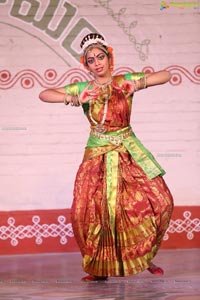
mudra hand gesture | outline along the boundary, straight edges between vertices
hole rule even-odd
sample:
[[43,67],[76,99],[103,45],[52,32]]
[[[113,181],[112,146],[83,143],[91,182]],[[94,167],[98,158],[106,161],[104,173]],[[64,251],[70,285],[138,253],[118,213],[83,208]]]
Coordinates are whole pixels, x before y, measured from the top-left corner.
[[125,97],[126,98],[127,98],[134,93],[135,90],[133,81],[125,80],[121,86],[117,84],[117,83],[113,81],[113,88],[117,90],[119,92],[123,93]]
[[89,102],[89,101],[98,97],[98,93],[97,92],[99,89],[99,87],[95,87],[90,84],[81,92],[81,94],[79,96],[79,101],[80,103],[84,103]]

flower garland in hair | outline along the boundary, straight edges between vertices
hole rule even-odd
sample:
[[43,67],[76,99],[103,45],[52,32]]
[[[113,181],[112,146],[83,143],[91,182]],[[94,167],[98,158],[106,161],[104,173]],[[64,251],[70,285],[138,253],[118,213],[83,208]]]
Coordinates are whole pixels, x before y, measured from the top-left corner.
[[84,55],[81,55],[80,58],[80,63],[85,67],[86,67],[85,60],[85,59]]
[[113,72],[114,68],[114,62],[113,49],[110,45],[109,47],[108,45],[107,50],[109,54],[110,69],[110,72]]

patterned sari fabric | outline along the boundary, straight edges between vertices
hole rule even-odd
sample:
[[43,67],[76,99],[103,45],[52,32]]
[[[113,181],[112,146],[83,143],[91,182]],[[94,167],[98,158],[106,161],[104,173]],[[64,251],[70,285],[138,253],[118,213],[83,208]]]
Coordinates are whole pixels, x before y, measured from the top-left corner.
[[[74,190],[74,198],[72,208],[72,223],[74,234],[83,257],[83,265],[84,271],[92,275],[101,276],[125,276],[132,275],[147,269],[160,246],[164,234],[169,224],[173,208],[173,198],[162,177],[165,172],[152,155],[130,130],[130,120],[132,95],[126,97],[126,80],[137,80],[142,77],[144,73],[133,73],[113,77],[113,81],[108,87],[110,95],[108,106],[108,111],[105,123],[108,132],[95,137],[91,132],[86,148],[84,157],[77,173]],[[99,122],[102,117],[104,104],[103,95],[104,91],[100,89],[98,99],[93,100],[90,107],[93,118]],[[89,83],[77,83],[66,86],[67,92],[74,95],[79,94]],[[89,104],[85,103],[82,107],[91,124],[91,130],[93,125],[89,115]],[[115,142],[117,138],[128,131],[131,133],[117,143]],[[112,140],[113,135],[116,139]]]

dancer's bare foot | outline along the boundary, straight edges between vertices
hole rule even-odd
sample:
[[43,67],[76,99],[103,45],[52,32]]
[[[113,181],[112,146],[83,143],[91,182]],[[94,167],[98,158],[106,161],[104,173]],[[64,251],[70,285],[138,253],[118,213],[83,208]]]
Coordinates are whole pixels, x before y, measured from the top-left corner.
[[94,281],[104,281],[108,280],[108,277],[104,276],[96,276],[92,275],[88,275],[84,277],[80,280],[87,282]]
[[155,275],[163,275],[164,274],[164,270],[161,268],[152,263],[151,262],[147,270],[151,273]]

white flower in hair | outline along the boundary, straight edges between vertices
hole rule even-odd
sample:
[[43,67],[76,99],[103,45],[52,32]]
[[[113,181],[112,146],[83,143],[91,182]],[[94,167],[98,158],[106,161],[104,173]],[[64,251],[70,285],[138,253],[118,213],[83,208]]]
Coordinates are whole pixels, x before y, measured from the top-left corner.
[[88,47],[93,44],[99,44],[103,46],[108,46],[107,42],[105,40],[98,38],[94,38],[87,40],[82,47],[83,51]]

